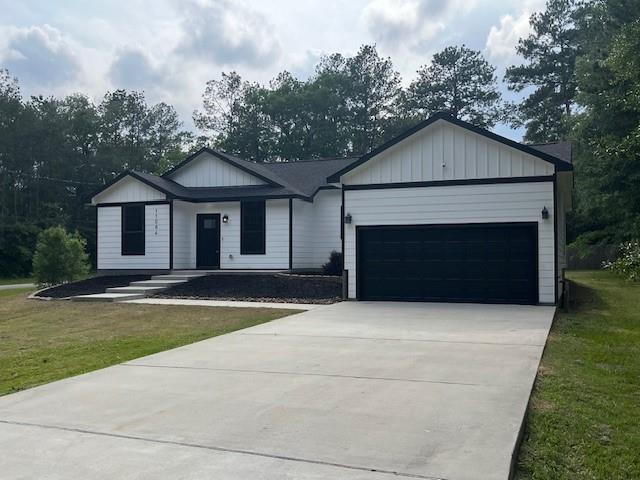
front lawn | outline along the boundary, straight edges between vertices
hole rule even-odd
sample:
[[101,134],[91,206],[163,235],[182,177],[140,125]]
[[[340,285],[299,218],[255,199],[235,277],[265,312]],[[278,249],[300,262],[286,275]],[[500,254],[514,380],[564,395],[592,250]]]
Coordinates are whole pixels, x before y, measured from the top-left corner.
[[3,285],[24,284],[29,283],[35,283],[35,279],[32,277],[18,277],[16,278],[0,278],[0,286]]
[[78,303],[67,301],[42,301],[26,299],[28,289],[0,291],[0,395],[112,365],[139,357],[265,322],[297,312],[292,310],[248,308],[181,307],[177,306]]
[[518,461],[517,479],[572,479],[604,479],[608,480],[640,478],[640,285],[624,281],[607,272],[591,272],[570,272],[576,304],[567,312],[560,312],[557,316],[548,341],[536,382],[527,421],[527,426]]

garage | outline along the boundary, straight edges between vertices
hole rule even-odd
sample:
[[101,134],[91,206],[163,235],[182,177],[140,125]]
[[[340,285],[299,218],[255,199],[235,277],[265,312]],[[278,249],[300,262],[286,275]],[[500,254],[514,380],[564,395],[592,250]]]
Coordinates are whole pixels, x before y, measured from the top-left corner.
[[558,304],[564,289],[563,271],[566,267],[566,212],[571,210],[573,180],[570,143],[564,142],[536,145],[520,144],[443,113],[435,115],[363,156],[327,179],[342,184],[343,240],[345,297],[356,300],[378,300],[519,304]]
[[357,253],[358,298],[364,300],[386,300],[532,304],[538,303],[538,271],[537,250],[538,229],[536,223],[512,223],[445,225],[369,226],[359,226],[356,231]]

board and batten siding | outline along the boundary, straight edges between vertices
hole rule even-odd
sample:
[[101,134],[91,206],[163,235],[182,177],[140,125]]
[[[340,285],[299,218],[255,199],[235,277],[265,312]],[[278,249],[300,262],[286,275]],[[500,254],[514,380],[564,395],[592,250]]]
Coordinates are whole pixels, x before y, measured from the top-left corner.
[[169,269],[169,205],[165,204],[145,205],[145,255],[121,255],[121,239],[122,206],[98,207],[97,212],[98,231],[97,238],[97,245],[98,253],[97,266],[98,270]]
[[98,194],[93,199],[93,204],[106,203],[146,202],[165,200],[167,195],[130,176],[126,176],[116,183]]
[[[356,263],[356,227],[367,225],[410,225],[520,222],[538,222],[538,232],[539,302],[544,303],[555,303],[554,274],[554,207],[553,182],[537,182],[477,185],[442,186],[409,188],[392,188],[345,191],[345,212],[352,215],[352,223],[345,226],[345,269],[349,271],[348,298],[356,298],[357,286]],[[541,211],[544,206],[550,211],[550,219],[541,219]]]
[[170,178],[178,183],[187,187],[201,187],[234,186],[261,185],[266,184],[263,180],[214,156],[208,153],[204,152],[186,165],[171,174]]
[[341,251],[342,245],[340,234],[341,210],[341,191],[336,189],[318,191],[311,203],[296,199],[293,200],[293,269],[317,269],[327,262],[332,251]]
[[314,262],[314,206],[312,203],[297,199],[292,199],[293,211],[293,226],[292,245],[293,249],[292,260],[292,268],[297,269],[309,269],[319,267]]
[[341,252],[342,248],[341,229],[341,215],[342,195],[341,190],[320,190],[314,198],[314,215],[313,219],[314,231],[313,237],[314,253],[314,264],[319,267],[327,262],[332,251],[336,251]]
[[192,269],[196,267],[197,240],[196,223],[196,214],[219,214],[221,219],[226,214],[230,218],[227,224],[220,222],[220,269],[289,269],[289,199],[266,200],[266,253],[262,255],[240,255],[240,202],[189,203],[175,201],[174,206],[174,268]]
[[471,179],[537,176],[554,175],[554,165],[536,157],[444,121],[439,121],[379,154],[343,176],[343,183],[348,185]]
[[192,257],[195,257],[195,253],[192,252],[192,237],[195,233],[192,228],[193,204],[175,200],[173,208],[173,220],[174,224],[173,233],[173,267],[176,269],[185,269],[192,268]]

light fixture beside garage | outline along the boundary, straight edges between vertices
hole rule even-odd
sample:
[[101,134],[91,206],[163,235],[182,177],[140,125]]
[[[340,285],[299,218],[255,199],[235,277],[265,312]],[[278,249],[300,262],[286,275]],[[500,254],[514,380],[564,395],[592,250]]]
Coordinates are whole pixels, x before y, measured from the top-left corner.
[[542,219],[548,219],[549,217],[549,212],[546,206],[544,206],[541,212]]
[[222,218],[222,222],[226,224],[227,222],[228,224],[229,218],[227,214],[226,214],[224,214]]
[[348,214],[344,217],[344,223],[347,224],[351,224],[352,222],[352,217],[350,213],[346,213]]

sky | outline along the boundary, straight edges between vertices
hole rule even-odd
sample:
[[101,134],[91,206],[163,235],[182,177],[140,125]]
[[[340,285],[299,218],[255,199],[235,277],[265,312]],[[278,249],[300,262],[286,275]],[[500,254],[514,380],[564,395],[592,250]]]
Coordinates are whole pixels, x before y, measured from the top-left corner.
[[[381,55],[390,57],[406,84],[410,83],[419,67],[428,63],[433,54],[447,46],[464,44],[483,53],[497,68],[498,79],[502,79],[505,67],[521,61],[514,52],[518,39],[529,34],[528,16],[544,7],[544,0],[265,0],[258,1],[228,0],[95,0],[90,2],[78,0],[0,0],[0,66],[18,78],[23,95],[61,96],[81,92],[98,102],[107,91],[119,88],[144,91],[149,103],[164,102],[175,106],[187,129],[193,129],[192,112],[201,107],[201,98],[207,80],[220,78],[221,72],[236,71],[246,80],[266,83],[285,69],[302,79],[309,77],[320,56],[336,52],[352,56],[362,44],[376,44]],[[516,140],[521,140],[522,132],[499,124],[493,131]],[[519,98],[500,82],[501,91],[508,100]]]

